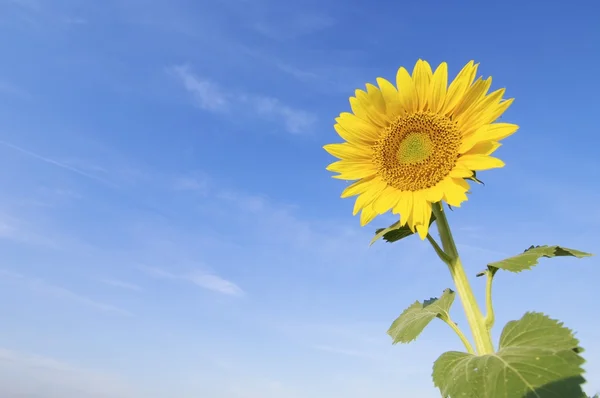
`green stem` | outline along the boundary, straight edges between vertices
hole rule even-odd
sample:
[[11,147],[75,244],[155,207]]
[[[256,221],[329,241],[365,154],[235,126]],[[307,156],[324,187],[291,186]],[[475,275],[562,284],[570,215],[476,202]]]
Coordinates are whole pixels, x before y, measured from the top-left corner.
[[494,349],[490,333],[487,327],[483,316],[471,288],[459,256],[441,201],[432,206],[441,240],[444,251],[450,258],[448,265],[450,272],[456,286],[457,293],[460,298],[474,339],[478,355],[492,354]]
[[441,260],[447,264],[449,264],[451,260],[450,258],[443,250],[435,240],[430,234],[427,234],[427,238]]
[[467,338],[462,331],[455,322],[454,322],[448,317],[438,317],[447,324],[453,329],[460,339],[464,345],[467,350],[467,352],[471,354],[475,354],[475,351]]
[[495,321],[495,316],[492,301],[492,285],[494,274],[492,270],[489,269],[485,271],[486,277],[486,310],[485,323],[489,333],[491,330]]

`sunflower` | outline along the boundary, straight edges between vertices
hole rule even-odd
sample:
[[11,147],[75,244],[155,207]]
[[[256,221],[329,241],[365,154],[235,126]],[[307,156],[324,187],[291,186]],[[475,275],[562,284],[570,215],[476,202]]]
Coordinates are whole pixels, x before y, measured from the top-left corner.
[[490,155],[501,145],[499,141],[517,131],[518,125],[506,123],[494,123],[512,103],[513,99],[503,100],[504,88],[490,93],[491,78],[475,80],[478,65],[471,61],[461,70],[448,87],[447,63],[441,63],[434,72],[426,61],[418,60],[411,75],[404,67],[398,69],[395,86],[384,78],[376,78],[378,86],[366,83],[366,91],[356,89],[355,96],[349,99],[352,113],[344,112],[336,119],[335,130],[345,142],[325,145],[323,149],[340,160],[328,165],[327,170],[338,173],[334,178],[355,181],[342,192],[341,198],[356,196],[353,214],[360,212],[360,222],[363,227],[376,217],[389,211],[400,216],[401,226],[407,225],[423,239],[427,236],[432,212],[432,204],[442,201],[457,208],[467,199],[468,179],[473,177],[475,171],[504,167],[504,162]]

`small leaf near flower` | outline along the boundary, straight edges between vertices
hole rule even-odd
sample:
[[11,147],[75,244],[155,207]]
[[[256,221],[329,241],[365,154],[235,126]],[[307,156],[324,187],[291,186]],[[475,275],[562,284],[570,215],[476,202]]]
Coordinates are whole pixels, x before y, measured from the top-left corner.
[[476,173],[477,172],[473,171],[473,175],[471,177],[467,177],[466,179],[471,180],[479,184],[484,185],[485,185],[485,183],[477,178]]
[[579,354],[578,341],[570,330],[557,321],[539,313],[530,312],[525,314],[520,320],[508,322],[501,335],[499,351],[494,354],[479,356],[461,352],[446,352],[437,359],[433,368],[433,382],[440,390],[443,397],[450,398],[554,398],[565,397],[582,398],[586,397],[581,387],[584,382],[582,365],[585,361]]
[[537,264],[539,259],[543,257],[549,258],[563,256],[570,256],[580,258],[592,256],[592,254],[559,246],[532,246],[520,254],[497,262],[495,262],[488,264],[488,268],[494,273],[497,269],[501,269],[515,273],[530,269]]
[[[392,243],[413,235],[415,232],[411,231],[410,227],[407,225],[401,226],[401,222],[398,221],[386,228],[381,228],[376,230],[376,234],[371,241],[370,245],[374,244],[378,240],[382,238],[388,243]],[[429,227],[435,221],[435,217],[432,212]]]
[[405,310],[392,324],[387,333],[393,338],[393,344],[399,343],[408,343],[416,339],[424,329],[434,318],[438,317],[444,320],[449,320],[449,310],[455,298],[455,293],[450,289],[446,289],[440,298],[433,298],[426,300],[422,303],[417,301]]

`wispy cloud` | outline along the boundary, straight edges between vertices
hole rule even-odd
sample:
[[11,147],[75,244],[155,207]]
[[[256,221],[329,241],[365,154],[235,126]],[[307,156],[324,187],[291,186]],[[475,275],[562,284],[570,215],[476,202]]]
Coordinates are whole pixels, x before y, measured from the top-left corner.
[[170,69],[171,73],[178,77],[186,90],[193,95],[196,105],[201,109],[209,111],[224,111],[230,108],[231,96],[223,90],[213,81],[199,77],[191,72],[189,66],[185,65],[177,66]]
[[286,130],[291,133],[296,134],[307,132],[312,125],[316,122],[316,118],[312,113],[291,107],[282,103],[279,99],[269,97],[253,95],[242,95],[239,100],[249,105],[251,109],[255,110],[256,114],[268,120],[283,122]]
[[240,296],[244,294],[241,288],[234,283],[218,276],[213,274],[209,274],[201,272],[194,272],[194,273],[187,275],[186,278],[195,284],[203,288],[213,291],[228,295],[236,296]]
[[193,284],[204,289],[223,294],[233,296],[243,296],[245,293],[238,285],[231,281],[225,279],[213,273],[197,270],[185,273],[175,273],[156,267],[139,266],[138,268],[152,277],[165,279],[185,281]]
[[86,172],[78,168],[72,166],[66,163],[62,162],[56,160],[39,154],[24,148],[8,142],[4,141],[0,141],[0,145],[10,148],[32,158],[77,174],[81,176],[101,182],[106,184],[113,185],[112,183],[104,179],[92,174]]
[[4,239],[18,243],[51,248],[58,248],[59,246],[55,238],[37,230],[34,225],[32,226],[20,219],[0,211],[0,240]]
[[142,289],[141,287],[135,284],[118,280],[110,279],[104,279],[99,282],[101,282],[107,285],[115,287],[133,291],[141,291]]
[[209,185],[209,177],[202,173],[192,173],[194,174],[181,176],[176,177],[173,183],[173,188],[178,191],[191,191],[203,195],[207,194],[208,189]]
[[226,113],[230,111],[239,111],[249,117],[255,117],[283,125],[286,131],[293,134],[306,133],[316,121],[316,116],[309,112],[289,106],[276,98],[266,96],[233,91],[223,88],[216,82],[199,76],[193,73],[188,65],[169,67],[168,72],[177,77],[187,91],[193,96],[196,106],[206,111],[221,113]]
[[69,300],[99,311],[109,314],[124,316],[132,316],[130,312],[112,305],[97,301],[88,297],[79,294],[60,286],[54,285],[37,278],[33,278],[4,269],[0,269],[0,278],[18,284],[31,290],[31,291],[43,294],[57,298]]

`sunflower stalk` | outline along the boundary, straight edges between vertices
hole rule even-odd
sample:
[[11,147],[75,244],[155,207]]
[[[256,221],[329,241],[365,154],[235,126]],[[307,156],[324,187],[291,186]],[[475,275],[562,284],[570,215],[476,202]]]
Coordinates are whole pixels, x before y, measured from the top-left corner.
[[494,349],[489,328],[487,327],[485,319],[481,311],[474,295],[460,259],[443,207],[441,203],[435,203],[432,207],[436,217],[436,221],[444,253],[450,258],[447,264],[450,272],[455,284],[457,293],[462,303],[475,343],[476,350],[479,355],[482,355],[494,353]]
[[494,325],[495,317],[492,300],[492,288],[494,273],[492,270],[489,269],[484,272],[486,276],[486,308],[485,323],[488,331],[492,331],[491,330]]
[[444,263],[449,264],[451,260],[450,258],[443,250],[439,245],[435,239],[429,234],[427,234],[427,238],[430,243],[434,249],[436,253]]
[[447,317],[438,316],[441,320],[447,324],[457,335],[465,347],[468,353],[475,354],[475,351],[472,346],[469,340],[458,326],[449,316]]

